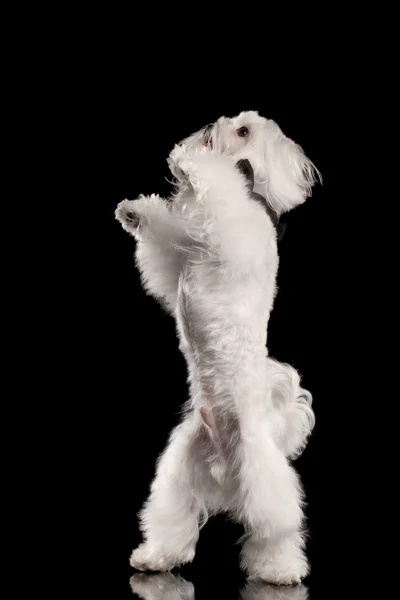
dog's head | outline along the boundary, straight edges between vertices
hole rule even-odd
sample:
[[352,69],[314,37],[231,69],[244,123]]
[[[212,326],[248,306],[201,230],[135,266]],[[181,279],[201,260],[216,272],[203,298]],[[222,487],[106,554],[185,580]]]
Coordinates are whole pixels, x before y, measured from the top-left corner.
[[249,111],[232,118],[223,117],[192,135],[182,142],[189,146],[206,146],[216,151],[230,154],[235,160],[248,159],[253,167],[255,179],[254,190],[264,196],[275,211],[279,214],[290,210],[296,206],[303,203],[311,194],[312,187],[317,180],[321,180],[321,176],[312,162],[304,153],[301,147],[283,134],[279,126],[274,121],[261,117],[256,111]]

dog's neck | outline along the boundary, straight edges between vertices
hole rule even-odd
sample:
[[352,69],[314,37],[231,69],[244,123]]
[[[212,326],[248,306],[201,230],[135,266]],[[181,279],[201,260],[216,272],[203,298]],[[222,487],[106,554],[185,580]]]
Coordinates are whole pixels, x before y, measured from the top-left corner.
[[275,228],[277,236],[277,240],[281,241],[286,230],[287,224],[280,221],[279,214],[272,208],[264,197],[260,194],[252,191],[250,196],[262,204],[271,220],[271,221]]
[[248,159],[241,159],[236,164],[236,166],[245,177],[247,182],[251,197],[262,205],[266,211],[276,231],[278,242],[282,239],[286,229],[286,224],[280,222],[280,216],[278,212],[274,210],[263,195],[255,191],[254,188],[256,188],[253,169]]

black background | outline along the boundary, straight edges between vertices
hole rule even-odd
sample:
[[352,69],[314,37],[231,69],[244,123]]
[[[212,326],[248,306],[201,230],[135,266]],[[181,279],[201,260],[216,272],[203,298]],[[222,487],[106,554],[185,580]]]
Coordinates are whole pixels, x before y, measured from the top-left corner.
[[[336,324],[331,318],[334,299],[332,277],[333,236],[342,218],[332,207],[337,169],[332,143],[334,129],[325,89],[315,84],[297,90],[269,89],[239,90],[235,82],[222,76],[213,90],[201,76],[178,86],[172,81],[160,86],[152,69],[132,80],[130,76],[110,69],[93,83],[91,96],[81,112],[88,156],[82,165],[88,177],[93,219],[76,285],[80,315],[78,335],[75,366],[84,374],[79,394],[85,397],[84,408],[77,401],[79,426],[85,448],[79,478],[88,495],[81,493],[91,545],[86,552],[97,555],[96,562],[107,588],[116,598],[131,598],[129,555],[140,541],[136,515],[148,493],[156,459],[164,447],[171,429],[178,422],[180,408],[187,396],[186,367],[178,348],[173,319],[143,292],[133,258],[135,242],[114,219],[114,210],[120,200],[154,192],[167,196],[171,187],[166,159],[175,142],[222,115],[233,116],[244,110],[258,110],[260,114],[277,121],[284,133],[299,143],[321,172],[324,186],[316,185],[312,198],[287,215],[288,228],[280,247],[279,290],[269,325],[268,348],[272,357],[291,363],[302,373],[304,386],[313,393],[317,427],[303,455],[296,463],[307,493],[310,536],[308,551],[312,565],[312,575],[308,580],[312,600],[319,597],[322,549],[321,516],[324,506],[321,496],[323,454],[321,440],[329,417],[328,382],[332,377],[330,359]],[[196,585],[196,599],[235,598],[245,579],[238,566],[240,527],[217,516],[202,530],[194,563],[181,572]]]

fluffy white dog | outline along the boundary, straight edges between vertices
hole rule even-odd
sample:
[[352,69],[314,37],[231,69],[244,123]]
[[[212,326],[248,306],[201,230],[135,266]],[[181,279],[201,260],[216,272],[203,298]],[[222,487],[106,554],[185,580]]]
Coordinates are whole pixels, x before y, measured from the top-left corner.
[[176,145],[169,157],[169,166],[177,181],[176,192],[168,202],[156,195],[120,203],[115,214],[123,227],[137,239],[136,260],[145,290],[160,301],[175,318],[181,349],[187,362],[190,393],[183,420],[173,431],[166,449],[159,459],[150,495],[139,516],[144,541],[131,555],[131,565],[140,570],[166,571],[193,559],[200,526],[213,514],[224,511],[245,525],[242,565],[251,578],[261,578],[275,584],[297,584],[309,572],[304,547],[302,491],[298,476],[290,462],[303,451],[314,424],[310,393],[301,388],[298,374],[291,366],[279,364],[266,355],[267,326],[275,295],[278,264],[277,237],[274,218],[302,203],[310,194],[318,172],[299,146],[285,136],[276,123],[253,112],[245,112],[234,118],[222,118]]
[[[167,574],[150,575],[138,574],[134,575],[130,580],[130,584],[132,591],[144,600],[195,600],[195,590],[193,584],[178,576],[169,573]],[[308,591],[306,587],[302,585],[294,587],[286,587],[284,588],[252,582],[246,585],[240,592],[239,596],[240,600],[308,600]]]

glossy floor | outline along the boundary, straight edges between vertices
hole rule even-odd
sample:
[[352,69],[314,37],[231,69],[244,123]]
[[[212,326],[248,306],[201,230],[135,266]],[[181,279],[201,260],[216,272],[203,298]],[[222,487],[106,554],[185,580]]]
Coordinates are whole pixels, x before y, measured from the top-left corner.
[[154,600],[212,600],[216,599],[249,600],[314,600],[318,598],[316,586],[311,582],[297,586],[290,587],[282,586],[273,586],[260,582],[245,582],[241,585],[227,574],[224,582],[222,575],[218,580],[204,572],[197,584],[177,573],[161,574],[148,574],[136,573],[128,580],[133,599]]

